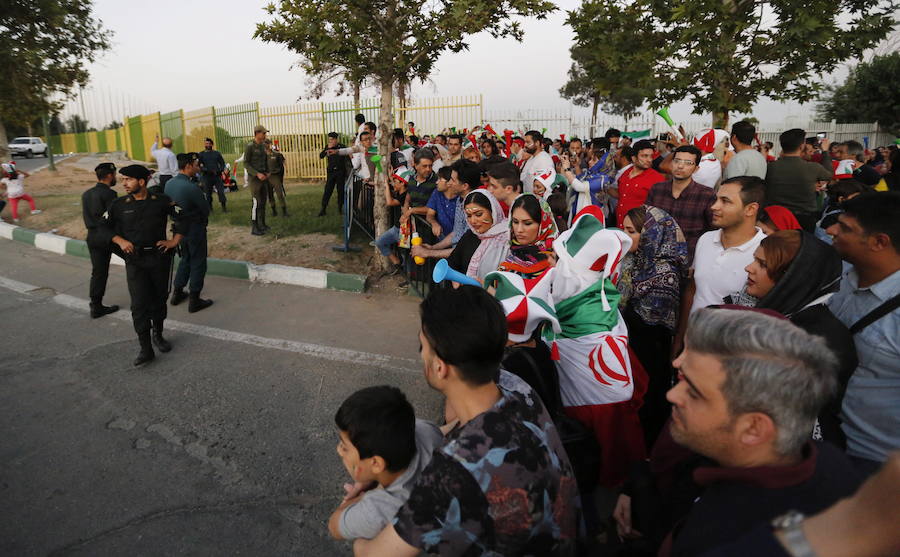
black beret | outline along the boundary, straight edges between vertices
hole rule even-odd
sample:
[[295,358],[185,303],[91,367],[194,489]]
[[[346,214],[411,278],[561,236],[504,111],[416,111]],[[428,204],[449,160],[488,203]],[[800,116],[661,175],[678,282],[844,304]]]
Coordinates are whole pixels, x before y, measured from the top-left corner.
[[123,168],[119,171],[123,176],[134,178],[147,180],[152,174],[152,171],[145,167],[141,165],[133,164]]

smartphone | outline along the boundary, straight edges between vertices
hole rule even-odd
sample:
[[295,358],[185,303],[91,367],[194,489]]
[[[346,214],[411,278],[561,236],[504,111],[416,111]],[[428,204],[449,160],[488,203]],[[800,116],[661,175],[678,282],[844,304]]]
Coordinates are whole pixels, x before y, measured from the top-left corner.
[[667,133],[662,133],[664,134],[659,134],[657,140],[660,141],[667,141],[668,139],[669,134]]
[[816,137],[820,139],[824,138],[828,135],[827,134],[826,132],[820,132],[816,134]]

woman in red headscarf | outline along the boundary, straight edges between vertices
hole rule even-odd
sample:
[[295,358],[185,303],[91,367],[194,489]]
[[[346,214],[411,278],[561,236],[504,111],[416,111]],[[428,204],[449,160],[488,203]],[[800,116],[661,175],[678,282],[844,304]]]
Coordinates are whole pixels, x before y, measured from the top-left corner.
[[759,212],[757,225],[767,236],[781,230],[801,230],[802,228],[796,218],[790,210],[782,206],[767,206],[764,210]]

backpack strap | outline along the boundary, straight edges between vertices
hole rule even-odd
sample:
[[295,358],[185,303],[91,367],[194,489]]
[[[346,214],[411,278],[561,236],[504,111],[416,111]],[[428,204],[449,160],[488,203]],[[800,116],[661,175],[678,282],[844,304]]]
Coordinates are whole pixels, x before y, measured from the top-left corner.
[[850,332],[855,335],[873,323],[892,312],[896,309],[900,307],[900,293],[884,302],[859,320],[849,328]]

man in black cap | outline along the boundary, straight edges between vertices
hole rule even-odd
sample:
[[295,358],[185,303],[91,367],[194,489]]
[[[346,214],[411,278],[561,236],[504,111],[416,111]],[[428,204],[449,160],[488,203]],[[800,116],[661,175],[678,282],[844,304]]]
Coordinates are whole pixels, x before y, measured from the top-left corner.
[[328,150],[334,150],[346,148],[343,144],[339,143],[339,135],[335,132],[329,132],[326,146],[319,154],[320,159],[327,157],[326,183],[321,202],[321,209],[318,216],[325,216],[327,207],[330,201],[333,191],[337,188],[338,195],[339,213],[343,213],[345,192],[345,183],[350,166],[350,160],[348,156],[335,154],[328,154]]
[[178,305],[188,297],[183,288],[189,284],[189,301],[188,312],[193,313],[209,307],[214,302],[200,298],[207,267],[207,232],[208,218],[211,208],[203,192],[191,179],[200,171],[200,158],[196,152],[177,154],[178,174],[166,183],[165,195],[177,204],[187,227],[187,231],[181,245],[181,257],[174,280],[171,305]]
[[269,228],[265,222],[266,213],[265,209],[268,196],[268,187],[265,181],[269,178],[268,159],[264,144],[268,130],[263,125],[257,125],[254,129],[254,140],[248,143],[244,151],[243,160],[245,168],[248,174],[248,183],[252,197],[251,211],[252,227],[251,234],[256,235],[264,235]]
[[199,157],[201,172],[201,182],[205,196],[211,209],[212,207],[212,193],[215,189],[223,212],[227,212],[226,203],[225,187],[222,178],[222,173],[225,169],[225,162],[220,152],[213,149],[214,143],[211,138],[206,138],[204,144],[204,151],[199,153]]
[[[130,165],[120,170],[127,195],[118,198],[110,205],[104,226],[112,240],[122,251],[126,264],[126,273],[131,302],[132,319],[139,338],[141,349],[133,365],[138,366],[154,359],[153,344],[162,352],[171,351],[171,344],[163,338],[163,323],[166,316],[166,300],[168,293],[173,249],[178,245],[188,230],[180,208],[166,195],[148,193],[147,184],[151,171],[142,165]],[[166,225],[170,217],[173,221],[173,239],[167,239]]]
[[104,306],[102,302],[108,279],[110,259],[113,252],[111,238],[103,226],[104,215],[117,195],[112,189],[116,184],[116,166],[108,162],[99,164],[95,169],[97,184],[83,193],[82,198],[83,217],[87,232],[87,242],[92,268],[89,293],[91,318],[97,318],[118,311],[119,305]]

